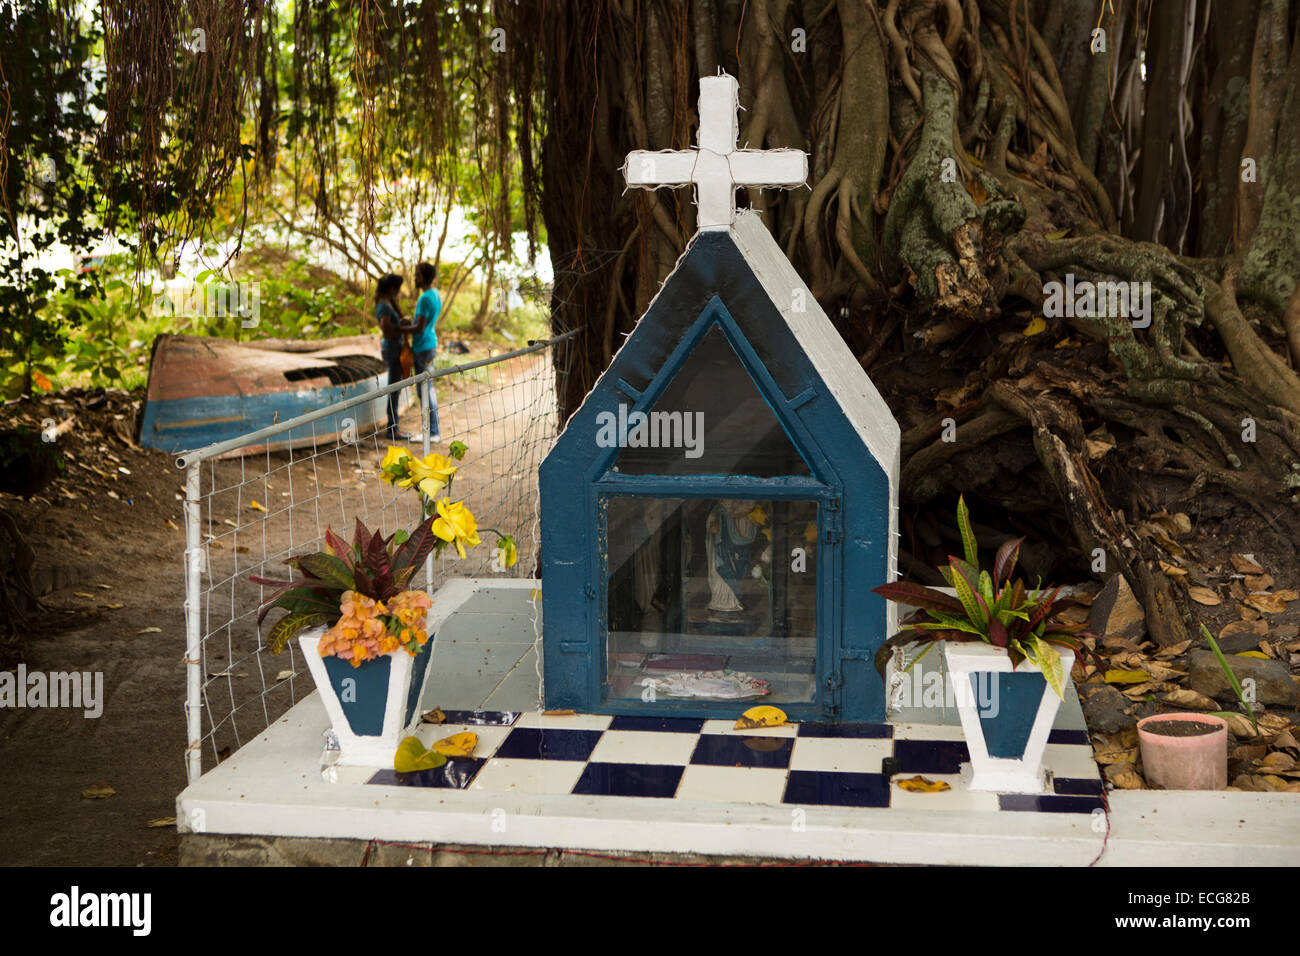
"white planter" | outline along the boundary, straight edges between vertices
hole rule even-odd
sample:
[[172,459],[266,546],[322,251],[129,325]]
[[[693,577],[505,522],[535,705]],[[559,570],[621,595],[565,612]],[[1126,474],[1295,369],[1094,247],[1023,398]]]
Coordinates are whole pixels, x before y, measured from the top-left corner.
[[[326,628],[318,627],[302,632],[298,639],[307,664],[322,699],[340,750],[337,764],[391,768],[398,745],[419,720],[419,702],[430,671],[428,663],[432,653],[432,636],[416,659],[403,650],[363,663],[358,669],[337,658],[322,658],[317,648]],[[412,675],[418,671],[421,676],[412,696]]]
[[[1009,793],[1047,793],[1049,786],[1042,764],[1044,750],[1061,700],[1041,676],[1037,666],[1025,660],[1013,671],[1007,651],[981,642],[943,643],[948,678],[951,682],[971,761],[962,770],[968,789]],[[1075,654],[1070,649],[1058,648],[1067,685]],[[977,675],[977,684],[973,687],[970,676]],[[1041,694],[1035,690],[1041,682]]]

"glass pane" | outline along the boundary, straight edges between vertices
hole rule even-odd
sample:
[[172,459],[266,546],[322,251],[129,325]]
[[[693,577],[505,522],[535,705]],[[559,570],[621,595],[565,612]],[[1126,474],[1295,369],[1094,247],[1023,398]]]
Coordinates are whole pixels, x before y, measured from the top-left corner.
[[611,496],[604,499],[608,536],[608,579],[607,693],[609,697],[645,699],[653,687],[654,702],[697,700],[758,700],[775,703],[812,701],[816,690],[817,502],[801,501]]
[[694,349],[642,424],[639,414],[621,409],[617,421],[612,413],[607,416],[606,427],[597,440],[606,447],[621,446],[614,470],[626,474],[682,475],[808,476],[811,472],[720,329],[715,325]]

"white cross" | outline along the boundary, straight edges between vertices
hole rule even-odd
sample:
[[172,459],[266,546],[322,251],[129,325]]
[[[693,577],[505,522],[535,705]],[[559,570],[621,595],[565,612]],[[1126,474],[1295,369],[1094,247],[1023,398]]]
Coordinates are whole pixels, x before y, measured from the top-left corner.
[[789,148],[765,150],[736,148],[737,137],[738,83],[734,77],[725,75],[700,79],[698,148],[678,151],[637,150],[628,154],[623,170],[628,187],[656,188],[663,185],[676,186],[695,184],[698,210],[697,225],[700,230],[727,230],[732,225],[735,213],[735,190],[737,185],[790,188],[804,184],[807,177],[807,158],[802,150]]

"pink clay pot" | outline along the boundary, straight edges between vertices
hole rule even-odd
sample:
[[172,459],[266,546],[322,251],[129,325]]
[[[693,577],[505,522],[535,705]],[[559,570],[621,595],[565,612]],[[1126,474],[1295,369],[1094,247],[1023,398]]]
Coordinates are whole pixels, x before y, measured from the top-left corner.
[[[1152,787],[1169,790],[1223,790],[1227,785],[1226,749],[1227,739],[1227,724],[1222,718],[1198,713],[1173,713],[1150,716],[1139,721],[1137,727],[1145,778]],[[1183,737],[1166,736],[1145,731],[1144,725],[1157,721],[1197,721],[1215,725],[1217,729],[1213,732],[1197,736]]]

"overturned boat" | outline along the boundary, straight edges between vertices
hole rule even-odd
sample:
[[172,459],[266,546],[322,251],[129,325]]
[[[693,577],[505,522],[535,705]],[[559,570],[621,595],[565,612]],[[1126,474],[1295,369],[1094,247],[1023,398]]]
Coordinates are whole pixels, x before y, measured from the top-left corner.
[[[241,343],[214,337],[164,333],[154,341],[146,399],[141,420],[141,444],[172,453],[201,449],[378,389],[387,383],[386,364],[379,358],[380,336],[363,335],[316,342],[272,339]],[[229,456],[323,444],[366,435],[386,422],[385,397],[379,397],[276,435],[272,440],[231,451]],[[410,402],[408,390],[401,391],[399,410]]]

